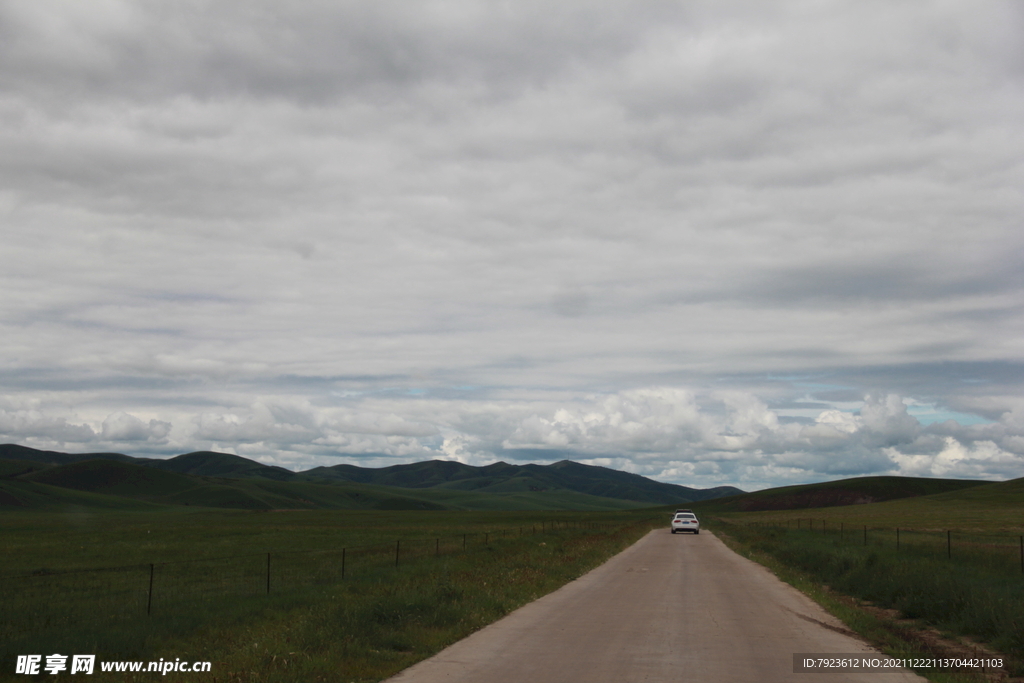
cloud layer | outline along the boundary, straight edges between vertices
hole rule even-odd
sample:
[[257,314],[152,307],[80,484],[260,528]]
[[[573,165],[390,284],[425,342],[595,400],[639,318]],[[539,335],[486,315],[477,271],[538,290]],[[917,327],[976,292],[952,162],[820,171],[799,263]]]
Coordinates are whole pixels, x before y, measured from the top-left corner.
[[433,457],[587,459],[681,483],[755,486],[872,472],[988,477],[1024,476],[1021,442],[1024,160],[1024,14],[1016,3],[888,5],[639,2],[635,3],[332,2],[90,3],[88,8],[47,1],[0,4],[0,288],[0,438],[30,445],[159,453],[214,447],[303,468],[336,458],[381,463]]

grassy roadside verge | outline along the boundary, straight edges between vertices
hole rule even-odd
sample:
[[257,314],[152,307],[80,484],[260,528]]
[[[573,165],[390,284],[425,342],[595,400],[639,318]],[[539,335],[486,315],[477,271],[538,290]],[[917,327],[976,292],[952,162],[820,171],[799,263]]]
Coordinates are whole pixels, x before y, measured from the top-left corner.
[[856,547],[819,534],[767,528],[755,528],[718,518],[708,525],[726,544],[742,555],[765,566],[783,580],[808,595],[864,639],[889,654],[928,653],[944,656],[971,656],[971,649],[962,645],[956,636],[974,637],[1002,654],[1007,663],[1005,670],[980,673],[921,669],[916,672],[934,682],[950,682],[1023,680],[1024,672],[1024,578],[1007,570],[1003,565],[993,566],[984,555],[959,558],[953,561],[877,547]]
[[[652,528],[664,525],[664,515],[629,513],[602,524],[565,525],[534,534],[492,536],[489,541],[455,553],[434,557],[428,555],[398,567],[386,566],[335,581],[270,596],[215,598],[198,607],[162,613],[161,618],[67,632],[61,639],[48,635],[17,652],[77,654],[98,654],[98,660],[181,660],[213,662],[211,674],[201,674],[202,680],[219,682],[379,681],[440,650],[511,611],[575,579],[635,542]],[[97,669],[93,681],[197,680],[197,674],[103,673]],[[27,680],[26,676],[13,676],[13,661],[5,661],[0,680]],[[78,680],[66,673],[38,677],[53,681]]]

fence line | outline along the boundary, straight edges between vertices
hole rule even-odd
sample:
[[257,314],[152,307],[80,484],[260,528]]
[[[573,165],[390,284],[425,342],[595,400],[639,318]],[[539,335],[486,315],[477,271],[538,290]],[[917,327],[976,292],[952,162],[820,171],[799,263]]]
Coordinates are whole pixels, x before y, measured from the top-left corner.
[[[869,546],[869,531],[873,532],[877,546],[882,542],[876,539],[879,533],[895,532],[895,549],[899,551],[911,547],[918,550],[926,544],[921,543],[911,546],[907,537],[912,534],[935,539],[941,546],[941,536],[945,531],[945,547],[947,559],[953,559],[954,541],[954,532],[960,541],[958,547],[974,552],[983,551],[1015,554],[1019,547],[1019,560],[1021,573],[1024,574],[1024,535],[994,532],[983,532],[948,529],[943,530],[929,529],[915,529],[903,527],[870,527],[866,525],[860,525],[863,539],[862,546]],[[768,528],[789,531],[816,531],[815,522],[820,521],[820,531],[824,534],[831,532],[837,534],[840,541],[844,541],[846,537],[845,523],[840,521],[838,529],[827,529],[827,519],[803,518],[781,521],[746,521],[747,528]],[[990,541],[987,545],[977,540]]]
[[[523,527],[431,536],[424,539],[405,539],[327,549],[289,550],[60,571],[39,570],[25,574],[0,576],[0,611],[6,615],[0,624],[0,640],[70,624],[117,621],[154,616],[233,596],[267,595],[337,583],[366,571],[374,573],[431,558],[490,546],[499,538],[525,536]],[[619,521],[609,523],[549,521],[539,523],[544,534],[571,529],[595,530],[639,523]]]

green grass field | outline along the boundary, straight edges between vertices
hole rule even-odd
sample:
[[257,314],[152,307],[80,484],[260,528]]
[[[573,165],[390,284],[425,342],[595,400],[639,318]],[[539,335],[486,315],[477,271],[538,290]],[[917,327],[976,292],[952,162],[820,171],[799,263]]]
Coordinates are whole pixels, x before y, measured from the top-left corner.
[[[836,596],[851,596],[875,606],[897,610],[904,617],[944,632],[977,639],[1009,657],[1009,674],[1024,677],[1024,479],[968,486],[942,481],[913,483],[922,493],[932,489],[934,493],[876,503],[816,508],[772,509],[768,503],[782,499],[777,491],[751,494],[759,511],[742,512],[742,497],[692,504],[709,527],[732,540],[742,552],[766,564],[796,586],[809,592],[861,634],[893,650],[922,646],[908,626],[875,618]],[[850,480],[832,488],[870,494],[872,481]],[[880,487],[892,491],[892,478],[875,478]],[[940,674],[933,680],[969,680]],[[820,495],[811,487],[801,487],[811,496]]]
[[[83,491],[24,478],[0,481],[0,495],[37,496],[31,506],[0,513],[0,533],[6,550],[0,577],[2,680],[14,679],[13,655],[28,653],[96,654],[108,659],[184,659],[213,661],[216,681],[376,681],[394,673],[590,569],[667,520],[666,508],[607,511],[500,510],[504,505],[552,507],[542,493],[479,494],[463,491],[431,491],[428,498],[394,500],[392,488],[305,485],[283,489],[281,495],[364,496],[359,505],[410,507],[451,495],[441,506],[479,496],[474,505],[500,509],[469,511],[425,509],[231,510],[168,505],[152,497],[181,495],[183,482],[172,473],[156,472],[140,497],[105,476]],[[844,594],[892,608],[944,630],[976,637],[1020,660],[1024,587],[1017,542],[1024,533],[1024,479],[996,484],[878,477],[764,492],[688,505],[735,545],[842,614],[851,626],[881,644],[899,648],[908,642],[838,597]],[[278,482],[254,481],[229,493],[249,490],[267,506]],[[96,680],[151,681],[153,674],[96,674]],[[588,505],[593,495],[574,501],[559,492],[561,506]],[[883,500],[872,504],[846,504],[853,498]],[[832,507],[806,507],[809,500]]]
[[[15,655],[29,653],[97,654],[102,659],[188,659],[213,661],[216,681],[378,681],[591,569],[665,520],[664,511],[588,512],[288,511],[165,510],[156,512],[16,513],[0,515],[0,527],[11,561],[0,571],[0,593],[4,606],[1,679],[12,677]],[[96,674],[96,680],[151,680],[154,674],[125,675]]]

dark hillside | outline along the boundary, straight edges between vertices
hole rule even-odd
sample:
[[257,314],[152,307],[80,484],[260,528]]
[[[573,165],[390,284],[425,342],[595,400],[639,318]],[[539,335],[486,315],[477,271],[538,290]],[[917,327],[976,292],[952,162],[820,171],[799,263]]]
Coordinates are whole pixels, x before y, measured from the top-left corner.
[[418,463],[398,465],[382,468],[365,468],[347,464],[341,464],[329,467],[320,467],[300,473],[304,477],[318,477],[343,480],[355,482],[411,488],[426,488],[441,485],[447,482],[478,477],[479,468],[472,467],[458,462],[432,460]]
[[708,510],[723,511],[754,511],[808,509],[863,504],[930,495],[978,487],[989,483],[973,480],[933,479],[891,476],[853,478],[830,482],[776,488],[719,499],[703,507]]
[[1018,478],[1009,481],[992,483],[982,482],[981,485],[964,489],[954,490],[931,496],[933,500],[942,501],[970,503],[993,504],[1003,506],[1014,506],[1024,508],[1024,478]]
[[0,478],[11,478],[46,469],[53,466],[48,464],[33,461],[21,460],[12,460],[2,459],[0,462]]
[[[424,509],[432,506],[481,509],[513,509],[517,507],[571,509],[577,504],[589,509],[674,505],[739,493],[739,489],[724,487],[704,490],[654,481],[635,474],[565,460],[551,465],[495,463],[482,467],[437,460],[378,468],[366,468],[343,464],[296,473],[281,467],[270,466],[236,455],[205,451],[190,453],[167,459],[135,458],[121,454],[65,454],[11,445],[0,446],[0,476],[17,476],[70,489],[123,496],[163,503],[253,508],[302,507],[365,507],[366,501],[332,495],[307,496],[299,491],[305,485],[344,487],[360,486],[383,487],[370,506],[382,504],[386,498],[404,509]],[[289,483],[295,487],[286,490],[255,489],[244,481]],[[39,467],[23,465],[26,461],[50,468],[40,472],[32,472]]]
[[[677,502],[690,502],[743,493],[740,489],[733,487],[718,487],[711,489],[697,489],[674,484],[658,482],[639,475],[597,466],[587,465],[567,460],[563,460],[546,467],[565,487],[595,495],[648,501],[659,504],[673,504]],[[539,465],[527,465],[523,467],[532,471],[546,468]]]
[[182,474],[231,478],[250,478],[255,477],[281,481],[286,481],[296,478],[296,473],[281,467],[264,465],[255,461],[236,455],[206,451],[201,451],[181,455],[165,460],[154,460],[147,463],[150,467]]
[[[449,509],[445,504],[403,496],[400,490],[354,485],[319,485],[307,483],[279,482],[258,477],[233,479],[179,474],[150,467],[104,460],[92,460],[47,468],[12,480],[22,487],[35,485],[27,491],[58,490],[50,494],[52,499],[79,500],[59,490],[88,493],[161,504],[260,510],[279,509],[401,509],[418,510]],[[15,496],[12,488],[12,499],[0,505],[32,507],[36,501]]]
[[176,493],[194,488],[203,482],[171,472],[166,472],[150,467],[108,460],[88,460],[54,467],[24,475],[20,479],[59,487],[104,494],[134,497],[142,495],[149,498]]
[[138,458],[118,453],[100,453],[70,454],[51,451],[40,450],[13,444],[0,444],[0,459],[9,460],[13,459],[29,461],[53,465],[60,465],[87,460],[101,459],[137,463],[150,462],[145,458]]
[[704,490],[653,481],[642,476],[601,467],[566,461],[545,465],[530,464],[516,465],[500,462],[480,468],[455,462],[433,460],[424,462],[374,469],[345,464],[316,468],[299,474],[303,478],[328,480],[337,479],[361,483],[421,489],[430,488],[491,493],[571,491],[599,497],[633,501],[654,505],[684,503],[740,493],[739,489],[726,487]]
[[121,496],[98,494],[16,479],[0,479],[0,511],[43,511],[80,512],[84,510],[153,511],[172,509],[168,507]]

